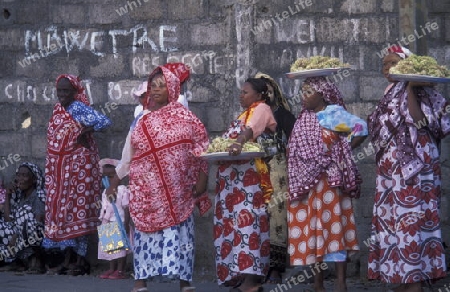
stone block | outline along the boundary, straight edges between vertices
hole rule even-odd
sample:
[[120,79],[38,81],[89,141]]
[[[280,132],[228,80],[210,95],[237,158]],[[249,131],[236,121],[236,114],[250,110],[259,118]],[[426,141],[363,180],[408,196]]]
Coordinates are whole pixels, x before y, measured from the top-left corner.
[[[48,77],[48,74],[51,70],[51,63],[46,60],[50,57],[43,57],[39,52],[35,52],[29,58],[22,54],[17,55],[15,61],[17,63],[15,72],[14,76],[26,77],[31,78],[44,79]],[[18,64],[22,61],[22,65]]]
[[382,12],[397,12],[398,10],[398,5],[396,5],[396,1],[392,0],[381,0],[381,4],[380,7]]
[[[117,2],[106,5],[89,4],[87,8],[88,10],[88,15],[87,17],[90,24],[99,25],[118,23],[124,20],[121,18],[124,14],[128,14],[128,9],[127,5],[123,5],[122,2]],[[122,13],[122,15],[118,12],[123,12],[119,8],[123,8],[122,5],[126,7],[126,12]]]
[[361,14],[372,13],[376,12],[377,7],[376,2],[377,1],[367,0],[344,0],[340,8],[340,11],[343,12],[350,14],[348,15],[355,14]]
[[[23,157],[28,157],[32,156],[31,153],[31,137],[28,133],[28,130],[23,130],[17,131],[14,133],[0,133],[0,143],[2,146],[0,150],[0,157],[6,157],[17,154]],[[2,166],[5,166],[5,162],[4,160]],[[10,164],[7,166],[11,166],[11,163]],[[12,166],[14,168],[16,166]]]
[[6,28],[0,30],[0,49],[8,51],[12,50],[16,51],[20,51],[23,49],[24,43],[23,44],[24,38],[23,32],[21,29],[17,28],[8,27],[8,28],[4,27]]
[[91,66],[89,72],[91,77],[96,78],[109,78],[113,79],[115,77],[121,76],[124,72],[125,67],[124,56],[118,54],[116,58],[114,55],[109,54],[104,57],[98,60],[98,64]]
[[222,109],[215,107],[210,107],[212,108],[207,108],[207,122],[205,125],[207,128],[208,132],[221,132],[225,130],[228,125],[230,121],[227,118],[227,116],[223,109]]
[[427,6],[430,10],[430,12],[436,12],[440,13],[442,12],[446,12],[450,11],[450,3],[449,1],[435,0],[433,0],[428,2],[431,2],[431,5],[427,5]]
[[168,18],[170,19],[179,20],[197,18],[204,18],[206,10],[209,7],[203,1],[199,0],[170,0],[166,2],[168,7],[167,12],[168,10]]
[[43,0],[36,0],[38,1],[29,2],[25,5],[17,5],[15,8],[16,11],[15,16],[16,17],[15,22],[17,24],[34,24],[32,25],[41,24],[46,24],[51,23],[49,16],[49,10],[48,1]]
[[3,78],[7,77],[15,75],[14,74],[15,69],[16,65],[14,62],[15,60],[12,58],[7,57],[6,55],[2,55],[1,57],[0,55],[0,68],[2,68],[2,70],[0,70],[0,78]]
[[[78,58],[78,56],[71,56],[71,58],[60,56],[63,54],[59,54],[54,56],[48,56],[48,61],[51,62],[52,68],[52,72],[51,76],[55,76],[56,80],[56,77],[63,73],[68,74],[79,76],[80,74],[80,68],[85,61],[87,64],[91,64],[91,62],[87,62],[87,58],[85,57]],[[77,55],[81,55],[79,52]],[[85,78],[82,75],[81,78]],[[80,62],[82,59],[83,63]]]
[[450,42],[450,14],[445,14],[445,40],[446,42]]
[[59,3],[58,5],[50,4],[49,10],[50,14],[51,23],[68,25],[75,24],[86,24],[86,15],[87,13],[85,5],[76,5],[68,4],[64,5]]
[[313,18],[305,17],[300,19],[296,18],[293,18],[288,21],[284,21],[275,25],[269,20],[265,20],[259,23],[258,29],[264,30],[272,27],[273,26],[275,42],[291,42],[294,44],[309,44],[313,43],[316,39],[316,32],[315,28],[317,24]]
[[205,69],[209,64],[210,60],[216,53],[212,51],[184,51],[182,52],[172,52],[168,53],[167,59],[167,63],[176,63],[180,62],[185,64],[189,66],[192,74],[205,74]]
[[394,26],[393,22],[397,21],[396,18],[388,16],[376,16],[372,17],[344,18],[344,19],[324,17],[316,23],[316,39],[319,43],[340,42],[355,44],[361,42],[384,43],[389,39],[385,38],[390,35],[391,27]]
[[228,34],[223,24],[209,23],[204,23],[202,24],[193,24],[191,27],[191,43],[193,46],[204,45],[225,45],[228,40]]
[[387,80],[380,74],[373,74],[367,73],[369,74],[361,74],[360,81],[360,88],[361,96],[360,96],[363,101],[371,101],[376,102],[380,100],[383,96],[384,90],[388,84]]
[[45,132],[41,133],[32,135],[31,140],[31,154],[33,158],[44,159],[46,158],[47,146],[47,141]]
[[137,90],[139,86],[142,82],[141,80],[120,80],[116,81],[111,81],[107,83],[108,101],[113,102],[120,105],[124,104],[127,105],[136,105],[137,101],[133,95],[133,92]]
[[120,17],[125,18],[127,13],[124,14],[125,4],[128,3],[128,13],[130,18],[138,20],[146,21],[150,19],[161,19],[166,14],[164,7],[166,2],[162,0],[131,0],[133,1],[121,2],[123,4],[118,6],[116,1],[115,14],[120,15],[119,11],[123,14]]

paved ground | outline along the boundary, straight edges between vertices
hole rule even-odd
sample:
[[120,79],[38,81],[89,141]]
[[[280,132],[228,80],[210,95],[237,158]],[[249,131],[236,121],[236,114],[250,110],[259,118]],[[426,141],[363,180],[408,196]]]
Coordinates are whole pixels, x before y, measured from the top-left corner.
[[[133,284],[133,279],[121,280],[103,280],[93,276],[79,276],[41,275],[17,274],[13,272],[0,272],[0,291],[3,292],[129,292]],[[376,282],[364,283],[363,281],[355,279],[348,279],[348,284],[349,292],[380,292],[384,291],[384,286]],[[149,292],[179,292],[178,283],[165,283],[150,281],[148,283]],[[193,285],[197,287],[196,292],[212,292],[214,291],[225,292],[229,290],[228,288],[219,287],[214,283],[210,282],[206,283],[195,282]],[[302,292],[308,285],[302,284],[290,288],[287,286],[265,285],[265,292],[278,292],[291,291]],[[433,292],[446,292],[450,291],[450,275],[446,278],[436,283],[433,286]],[[333,284],[330,279],[326,284],[327,291],[332,291]],[[423,291],[432,291],[428,288]]]

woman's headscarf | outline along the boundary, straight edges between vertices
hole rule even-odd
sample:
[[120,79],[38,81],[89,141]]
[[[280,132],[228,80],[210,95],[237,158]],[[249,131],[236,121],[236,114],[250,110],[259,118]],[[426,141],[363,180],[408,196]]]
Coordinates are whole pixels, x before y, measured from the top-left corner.
[[322,95],[324,99],[327,104],[334,104],[339,105],[345,108],[344,100],[341,93],[335,84],[324,77],[312,77],[305,79],[304,84],[310,85],[314,90]]
[[168,63],[162,66],[166,67],[168,69],[179,78],[180,82],[180,84],[182,84],[187,81],[190,77],[190,68],[186,65],[182,63]]
[[76,89],[77,93],[74,98],[79,101],[89,106],[90,104],[89,100],[86,95],[84,87],[82,86],[81,79],[78,77],[73,75],[67,74],[61,74],[56,80],[56,85],[58,84],[59,80],[64,78],[69,80],[72,86]]
[[[154,103],[150,95],[151,88],[151,84],[154,77],[158,74],[162,74],[165,80],[168,92],[168,103],[176,102],[179,96],[180,92],[180,80],[177,75],[175,75],[172,71],[167,68],[163,66],[159,66],[155,68],[149,76],[148,81],[147,93],[149,94],[147,101],[147,105],[148,103],[151,107]],[[147,106],[145,104],[145,109]]]
[[[289,186],[291,199],[296,199],[309,192],[320,179],[321,175],[326,171],[329,185],[332,186],[340,186],[344,192],[354,197],[359,197],[361,179],[355,164],[352,158],[351,148],[344,135],[341,136],[339,141],[331,150],[331,155],[325,153],[323,149],[323,142],[321,126],[315,112],[303,108],[294,126],[289,142],[288,165]],[[344,107],[344,102],[341,94],[335,84],[327,80],[323,77],[314,77],[305,79],[304,83],[308,84],[316,91],[323,95],[324,100],[329,104],[335,104]]]
[[394,45],[388,48],[388,52],[391,53],[397,54],[400,58],[404,59],[412,55],[412,52],[408,49],[404,47],[396,45]]
[[281,106],[287,110],[290,111],[290,107],[287,101],[284,97],[280,88],[277,82],[270,76],[266,74],[259,72],[255,75],[255,78],[260,78],[266,80],[267,83],[272,86],[272,87],[274,91],[274,96],[276,104],[276,105]]
[[41,200],[44,204],[46,200],[45,191],[45,181],[44,176],[41,170],[36,164],[29,162],[24,162],[19,165],[16,170],[16,173],[18,173],[20,167],[27,167],[32,173],[35,176],[36,180],[36,193],[40,200]]

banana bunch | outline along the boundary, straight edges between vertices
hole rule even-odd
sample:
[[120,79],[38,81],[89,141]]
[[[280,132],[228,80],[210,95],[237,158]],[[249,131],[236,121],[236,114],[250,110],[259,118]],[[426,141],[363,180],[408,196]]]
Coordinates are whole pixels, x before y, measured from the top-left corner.
[[349,64],[343,63],[339,60],[340,59],[324,56],[312,56],[314,57],[304,58],[300,58],[295,61],[291,66],[290,71],[294,72],[312,69],[321,69],[330,68],[345,67],[349,67]]
[[435,59],[431,57],[427,56],[412,55],[405,59],[399,61],[397,65],[391,68],[389,72],[392,74],[411,74],[426,75],[436,77],[450,77],[450,71],[445,66],[439,65]]
[[[227,152],[229,147],[237,140],[235,139],[230,139],[219,137],[215,137],[208,146],[207,153],[222,152]],[[262,152],[263,150],[259,144],[257,143],[251,142],[247,142],[245,143],[244,143],[242,148],[242,152]]]

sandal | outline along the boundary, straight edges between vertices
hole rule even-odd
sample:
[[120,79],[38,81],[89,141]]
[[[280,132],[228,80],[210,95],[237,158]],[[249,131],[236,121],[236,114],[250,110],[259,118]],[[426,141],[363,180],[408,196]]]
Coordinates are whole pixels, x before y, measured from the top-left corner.
[[131,292],[149,292],[148,288],[146,287],[143,287],[139,288],[133,288]]
[[99,278],[104,279],[108,279],[108,277],[116,271],[113,270],[108,270],[99,275]]
[[124,271],[120,271],[119,270],[115,271],[111,274],[109,275],[108,279],[127,279],[126,275],[125,275]]

